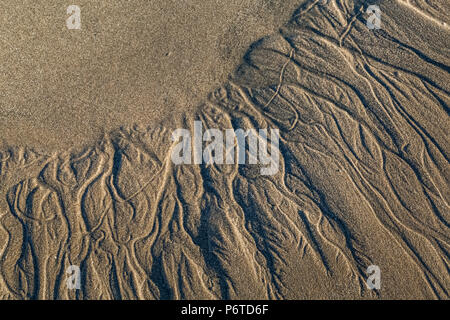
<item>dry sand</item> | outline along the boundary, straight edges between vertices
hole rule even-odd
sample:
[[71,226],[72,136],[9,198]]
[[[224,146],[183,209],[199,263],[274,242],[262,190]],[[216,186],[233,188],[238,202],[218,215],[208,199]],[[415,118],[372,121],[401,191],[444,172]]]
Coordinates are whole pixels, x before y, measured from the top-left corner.
[[[0,3],[0,132],[3,145],[0,154],[0,299],[225,299],[448,299],[450,294],[450,191],[449,141],[450,63],[449,1],[445,0],[415,1],[398,0],[382,1],[330,0],[325,5],[320,1],[219,0],[139,1],[78,1],[82,9],[82,30],[65,30],[65,2],[7,0]],[[190,128],[196,119],[206,128],[276,128],[280,130],[280,171],[274,176],[262,176],[257,165],[174,165],[170,158],[173,128]],[[381,30],[368,30],[366,6],[376,3],[382,10]],[[65,271],[71,264],[81,267],[81,290],[68,290]],[[366,268],[376,264],[381,270],[381,290],[368,290]]]

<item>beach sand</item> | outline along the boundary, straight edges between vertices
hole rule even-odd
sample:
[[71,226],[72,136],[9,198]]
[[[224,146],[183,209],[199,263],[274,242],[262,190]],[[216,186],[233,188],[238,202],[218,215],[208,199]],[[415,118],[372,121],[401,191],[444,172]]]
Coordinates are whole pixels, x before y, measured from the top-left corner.
[[183,113],[194,110],[205,98],[209,92],[225,82],[252,43],[265,35],[275,32],[290,16],[301,1],[229,0],[204,0],[128,1],[124,0],[106,1],[81,0],[75,3],[81,8],[81,30],[69,30],[66,26],[68,1],[26,1],[7,0],[0,5],[1,68],[0,73],[0,122],[3,144],[38,146],[53,150],[65,150],[69,148],[86,146],[98,140],[103,134],[122,126],[147,125],[169,121]]
[[[0,299],[448,299],[450,287],[449,143],[450,61],[449,2],[445,0],[413,1],[376,1],[336,0],[322,1],[214,0],[94,2],[78,0],[82,11],[82,30],[66,30],[66,2],[8,0],[0,6]],[[176,142],[170,138],[177,127],[193,131],[194,121],[200,121],[204,129],[279,129],[279,170],[273,175],[262,175],[259,164],[174,164],[171,156]],[[80,290],[67,288],[68,266],[80,267]],[[371,13],[366,10],[373,3],[381,9],[380,29],[367,28]],[[380,288],[373,290],[367,286],[369,266],[380,269]]]

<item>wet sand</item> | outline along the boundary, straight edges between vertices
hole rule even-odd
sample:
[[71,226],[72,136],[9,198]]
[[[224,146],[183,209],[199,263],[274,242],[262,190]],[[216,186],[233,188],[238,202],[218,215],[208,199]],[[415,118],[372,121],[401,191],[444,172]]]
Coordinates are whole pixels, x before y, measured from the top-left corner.
[[[142,32],[151,26],[135,17],[146,15],[137,7],[123,10],[134,18],[120,28],[113,23],[117,8],[99,6],[106,20],[96,21],[95,13],[87,13],[86,28],[71,41],[85,42],[88,49],[75,49],[72,55],[61,55],[64,45],[55,41],[52,58],[42,55],[35,60],[25,58],[40,50],[39,36],[26,33],[26,23],[2,33],[2,42],[17,43],[8,50],[20,50],[14,55],[2,48],[2,68],[8,72],[1,81],[0,126],[4,141],[0,159],[0,299],[448,299],[450,287],[449,263],[450,235],[449,103],[450,99],[448,1],[377,1],[382,13],[380,30],[367,28],[367,1],[331,0],[325,5],[320,1],[277,2],[253,1],[240,6],[225,5],[216,20],[216,1],[202,5],[196,16],[189,15],[191,29],[169,19],[183,17],[181,7],[164,7],[157,16],[166,18],[159,26],[171,25],[164,33]],[[172,133],[175,128],[193,129],[194,121],[201,121],[203,128],[279,129],[279,171],[273,175],[260,175],[260,165],[244,164],[175,165],[170,157],[173,149]],[[70,265],[79,266],[82,277],[80,290],[68,290],[65,272]],[[381,289],[372,290],[367,287],[367,267],[377,265],[381,273]],[[50,38],[66,31],[63,24],[55,28],[59,29]],[[176,50],[188,38],[190,43],[182,51]],[[236,12],[245,12],[256,19],[244,17]],[[97,62],[83,65],[83,58]],[[68,68],[76,60],[79,69]],[[8,105],[22,106],[5,111]],[[63,65],[50,62],[58,58]]]

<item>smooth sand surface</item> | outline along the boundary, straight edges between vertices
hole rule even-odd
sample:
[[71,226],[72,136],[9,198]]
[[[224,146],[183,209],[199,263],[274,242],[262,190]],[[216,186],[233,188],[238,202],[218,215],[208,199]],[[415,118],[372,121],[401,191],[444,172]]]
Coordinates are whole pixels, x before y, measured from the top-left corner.
[[263,36],[274,32],[287,20],[301,1],[231,0],[172,0],[158,1],[134,0],[94,1],[86,0],[74,1],[81,9],[81,30],[68,30],[66,25],[68,1],[8,0],[0,3],[0,127],[4,144],[22,144],[62,149],[91,143],[100,137],[102,133],[125,125],[158,123],[178,116],[185,111],[195,109],[210,91],[224,82],[243,56],[249,45]]
[[[445,0],[416,1],[396,0],[376,1],[381,9],[381,30],[371,30],[366,26],[368,1],[347,0],[313,1],[183,1],[152,1],[151,7],[131,6],[82,4],[85,15],[82,32],[69,35],[56,12],[66,6],[28,5],[32,13],[2,3],[0,128],[5,145],[0,153],[0,299],[449,299],[450,291],[450,191],[449,139],[450,63],[449,1]],[[260,165],[175,165],[171,159],[173,128],[191,129],[196,119],[206,128],[280,129],[280,170],[274,175],[260,175]],[[72,265],[81,267],[81,290],[68,290],[66,269]],[[381,289],[371,291],[366,284],[368,267],[375,265],[381,270]],[[36,9],[47,13],[44,18],[35,16]],[[18,12],[28,17],[19,24]],[[41,26],[33,35],[32,25]]]

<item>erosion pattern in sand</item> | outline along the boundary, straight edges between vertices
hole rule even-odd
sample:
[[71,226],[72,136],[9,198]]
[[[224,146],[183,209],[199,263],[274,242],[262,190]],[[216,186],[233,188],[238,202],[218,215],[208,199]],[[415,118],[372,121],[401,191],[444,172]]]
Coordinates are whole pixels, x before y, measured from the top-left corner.
[[[4,299],[44,298],[98,299],[346,298],[449,298],[450,283],[449,270],[449,178],[449,30],[442,19],[446,1],[388,1],[379,1],[382,12],[382,30],[367,30],[364,1],[332,0],[325,6],[309,0],[280,31],[255,43],[231,79],[212,93],[195,114],[187,114],[178,128],[189,128],[195,119],[202,121],[205,128],[278,128],[281,134],[280,149],[282,153],[279,174],[261,177],[258,166],[251,165],[174,165],[171,161],[171,128],[124,128],[112,132],[96,144],[80,153],[41,153],[25,148],[11,148],[0,154],[0,297]],[[382,277],[382,290],[371,291],[365,286],[366,268],[372,264],[379,265]],[[65,270],[71,265],[81,266],[82,290],[67,290]]]

